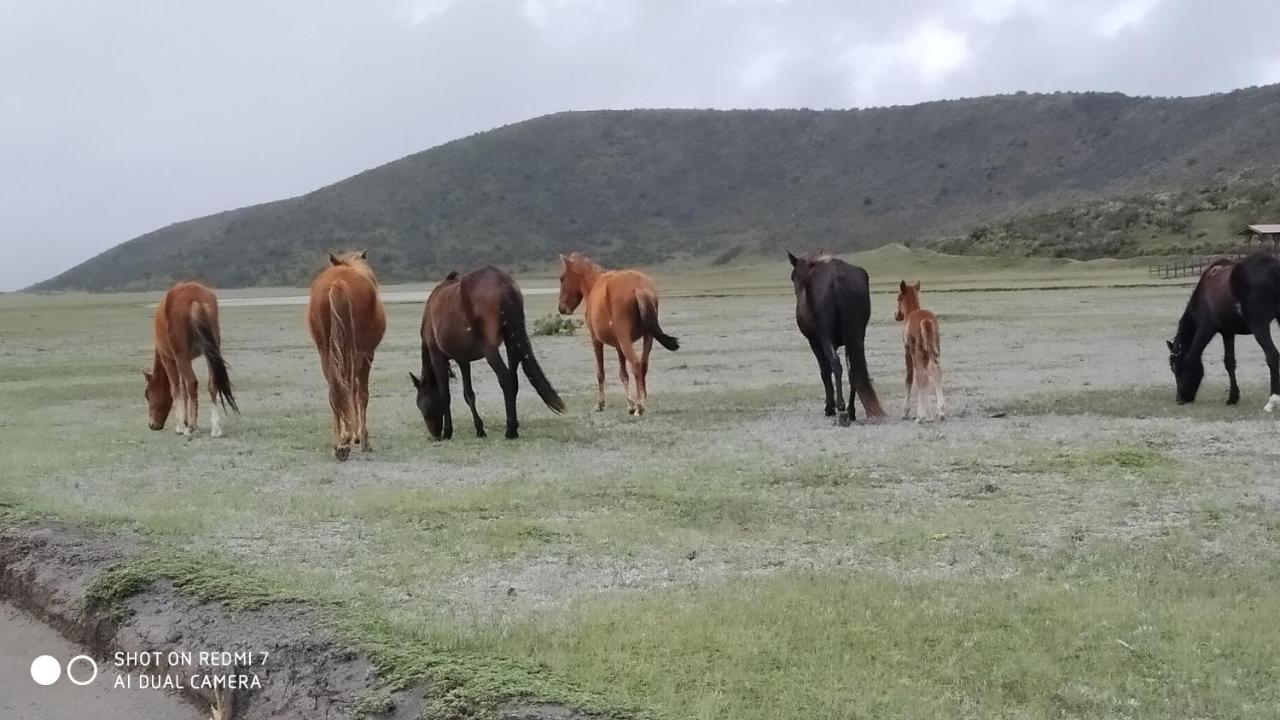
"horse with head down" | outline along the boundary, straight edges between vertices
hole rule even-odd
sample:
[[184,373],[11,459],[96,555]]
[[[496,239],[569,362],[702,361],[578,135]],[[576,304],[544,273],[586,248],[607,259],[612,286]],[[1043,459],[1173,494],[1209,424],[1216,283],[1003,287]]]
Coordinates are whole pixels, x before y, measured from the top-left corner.
[[1224,362],[1229,378],[1228,404],[1236,404],[1240,395],[1235,373],[1235,336],[1252,334],[1263,350],[1270,372],[1270,395],[1263,409],[1269,413],[1280,407],[1280,354],[1271,337],[1269,325],[1280,317],[1280,259],[1266,254],[1256,254],[1238,261],[1227,258],[1218,258],[1203,272],[1180,319],[1175,336],[1167,342],[1170,367],[1176,380],[1176,398],[1180,404],[1194,401],[1204,375],[1202,355],[1208,343],[1217,335],[1221,335],[1224,349]]

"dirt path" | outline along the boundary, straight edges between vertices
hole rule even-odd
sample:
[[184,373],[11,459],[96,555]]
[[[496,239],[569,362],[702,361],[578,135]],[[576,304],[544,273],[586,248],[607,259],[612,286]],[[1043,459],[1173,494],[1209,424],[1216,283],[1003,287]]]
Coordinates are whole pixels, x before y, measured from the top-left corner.
[[[65,663],[83,651],[27,613],[6,603],[0,603],[0,716],[6,720],[83,720],[86,716],[99,720],[195,720],[208,716],[199,714],[196,708],[163,691],[113,689],[116,674],[105,665],[96,679],[86,686],[77,686],[69,682],[65,674]],[[40,655],[50,655],[63,663],[64,675],[51,686],[38,686],[31,677],[31,662]],[[77,663],[74,671],[78,679],[85,679],[81,673],[90,672],[82,663]]]

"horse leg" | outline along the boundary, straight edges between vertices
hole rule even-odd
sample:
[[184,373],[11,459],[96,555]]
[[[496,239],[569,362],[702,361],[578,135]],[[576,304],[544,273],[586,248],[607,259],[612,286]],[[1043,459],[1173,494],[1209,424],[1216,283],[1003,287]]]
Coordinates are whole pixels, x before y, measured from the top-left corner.
[[356,407],[358,415],[357,420],[359,428],[356,440],[361,446],[362,452],[371,452],[372,448],[370,443],[367,422],[367,407],[369,399],[369,377],[371,372],[372,358],[365,358],[357,372]]
[[190,362],[179,362],[180,384],[182,389],[185,412],[185,428],[181,433],[188,436],[195,431],[198,418],[198,381]]
[[827,417],[836,415],[834,395],[831,377],[831,370],[827,352],[824,348],[825,344],[815,339],[809,339],[811,349],[818,363],[825,394],[824,413]]
[[633,398],[627,363],[627,359],[622,348],[626,344],[620,338],[616,350],[619,366],[619,374],[620,380],[623,385],[628,405],[628,414],[630,415],[635,413],[636,404]]
[[518,438],[518,422],[516,400],[518,389],[518,385],[515,374],[508,368],[496,346],[486,349],[485,354],[486,359],[497,376],[504,395],[506,410],[506,429],[505,438],[510,439]]
[[647,334],[643,339],[637,374],[637,396],[639,401],[637,414],[642,416],[645,411],[647,403],[647,375],[649,368],[649,363],[653,342],[653,338]]
[[1229,392],[1227,404],[1232,405],[1237,404],[1240,396],[1236,375],[1235,336],[1227,332],[1221,334],[1224,352],[1224,365],[1229,378]]
[[906,398],[904,404],[904,411],[902,416],[904,420],[910,419],[913,396],[914,376],[914,366],[909,347],[904,351],[904,357],[906,377],[905,385],[906,387]]
[[442,412],[442,423],[441,440],[448,440],[452,438],[453,432],[451,405],[449,358],[438,350],[432,350],[430,355],[431,363],[431,369],[437,380],[438,396]]
[[1270,331],[1270,317],[1260,321],[1251,323],[1251,328],[1256,340],[1263,350],[1269,369],[1270,392],[1268,400],[1263,409],[1267,412],[1273,412],[1280,407],[1280,353],[1272,339]]
[[174,432],[181,435],[185,426],[186,407],[181,394],[181,383],[176,362],[171,358],[162,356],[161,360],[170,385],[170,396],[172,400],[171,411],[174,416]]
[[933,387],[935,393],[937,420],[945,420],[945,398],[942,387],[942,369],[938,358],[935,357],[932,362],[932,375],[930,382]]
[[213,370],[210,366],[208,376],[208,391],[210,399],[211,419],[211,437],[221,437],[223,433],[222,419],[218,403],[217,390],[214,381]]
[[[846,409],[843,386],[844,371],[836,349],[833,345],[827,345],[826,349],[829,354],[828,362],[834,376],[833,380],[835,395],[835,407],[838,412],[844,412]],[[850,400],[853,400],[853,389],[851,386],[851,391]]]
[[597,340],[593,340],[593,349],[596,363],[597,375],[597,402],[596,411],[603,411],[605,407],[604,385],[605,381],[604,348],[603,344]]
[[486,437],[483,422],[477,411],[475,403],[476,399],[472,384],[470,368],[470,361],[458,361],[463,388],[463,395],[472,415],[476,437],[481,438]]

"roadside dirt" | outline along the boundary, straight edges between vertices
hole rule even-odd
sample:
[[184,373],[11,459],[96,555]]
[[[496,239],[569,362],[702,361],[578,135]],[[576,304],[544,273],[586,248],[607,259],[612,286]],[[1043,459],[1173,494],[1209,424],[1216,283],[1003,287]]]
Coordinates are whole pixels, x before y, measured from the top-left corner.
[[[261,610],[234,612],[216,604],[201,604],[160,581],[129,600],[123,620],[86,607],[85,592],[96,576],[130,557],[137,549],[126,541],[107,540],[80,529],[57,524],[0,525],[0,601],[30,613],[97,661],[103,672],[84,691],[117,697],[134,711],[121,717],[170,720],[175,700],[162,687],[168,686],[206,717],[211,704],[231,705],[233,720],[333,720],[358,717],[357,704],[365,690],[378,687],[375,669],[366,658],[341,646],[322,626],[314,612],[298,606],[275,606]],[[535,703],[511,703],[497,713],[504,720],[576,720],[590,717],[569,708]],[[426,688],[417,688],[394,696],[394,710],[374,717],[395,720],[418,718]],[[5,645],[4,664],[24,665],[19,680],[33,686],[28,668],[34,654]],[[246,687],[217,694],[206,686],[235,675]],[[123,652],[153,659],[116,666],[117,653]],[[242,653],[228,666],[224,657],[201,658],[200,653]],[[127,678],[132,687],[119,687],[117,677]],[[144,682],[161,688],[140,688]],[[190,653],[189,658],[169,653]]]

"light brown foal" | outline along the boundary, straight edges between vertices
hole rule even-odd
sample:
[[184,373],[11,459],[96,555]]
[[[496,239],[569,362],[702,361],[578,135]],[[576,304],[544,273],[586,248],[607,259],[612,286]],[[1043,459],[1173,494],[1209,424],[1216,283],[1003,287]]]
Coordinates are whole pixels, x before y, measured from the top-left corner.
[[903,280],[900,284],[895,319],[904,323],[904,344],[906,371],[906,399],[903,418],[908,419],[911,415],[914,396],[916,421],[945,419],[945,400],[942,388],[942,371],[940,365],[940,341],[938,319],[934,313],[921,308],[919,299],[921,284],[918,280],[909,284]]
[[[644,414],[647,401],[647,377],[653,340],[672,352],[679,349],[678,339],[664,333],[658,321],[658,294],[654,283],[650,277],[636,270],[605,271],[587,256],[575,252],[567,256],[561,255],[562,268],[558,309],[563,314],[571,314],[581,304],[585,305],[585,324],[591,339],[597,367],[597,410],[603,410],[605,405],[604,390],[605,372],[604,361],[604,345],[613,346],[617,351],[619,363],[619,376],[627,396],[629,414],[639,416]],[[642,340],[642,352],[637,356],[634,344],[638,340]],[[629,379],[628,366],[635,379],[634,394]]]

